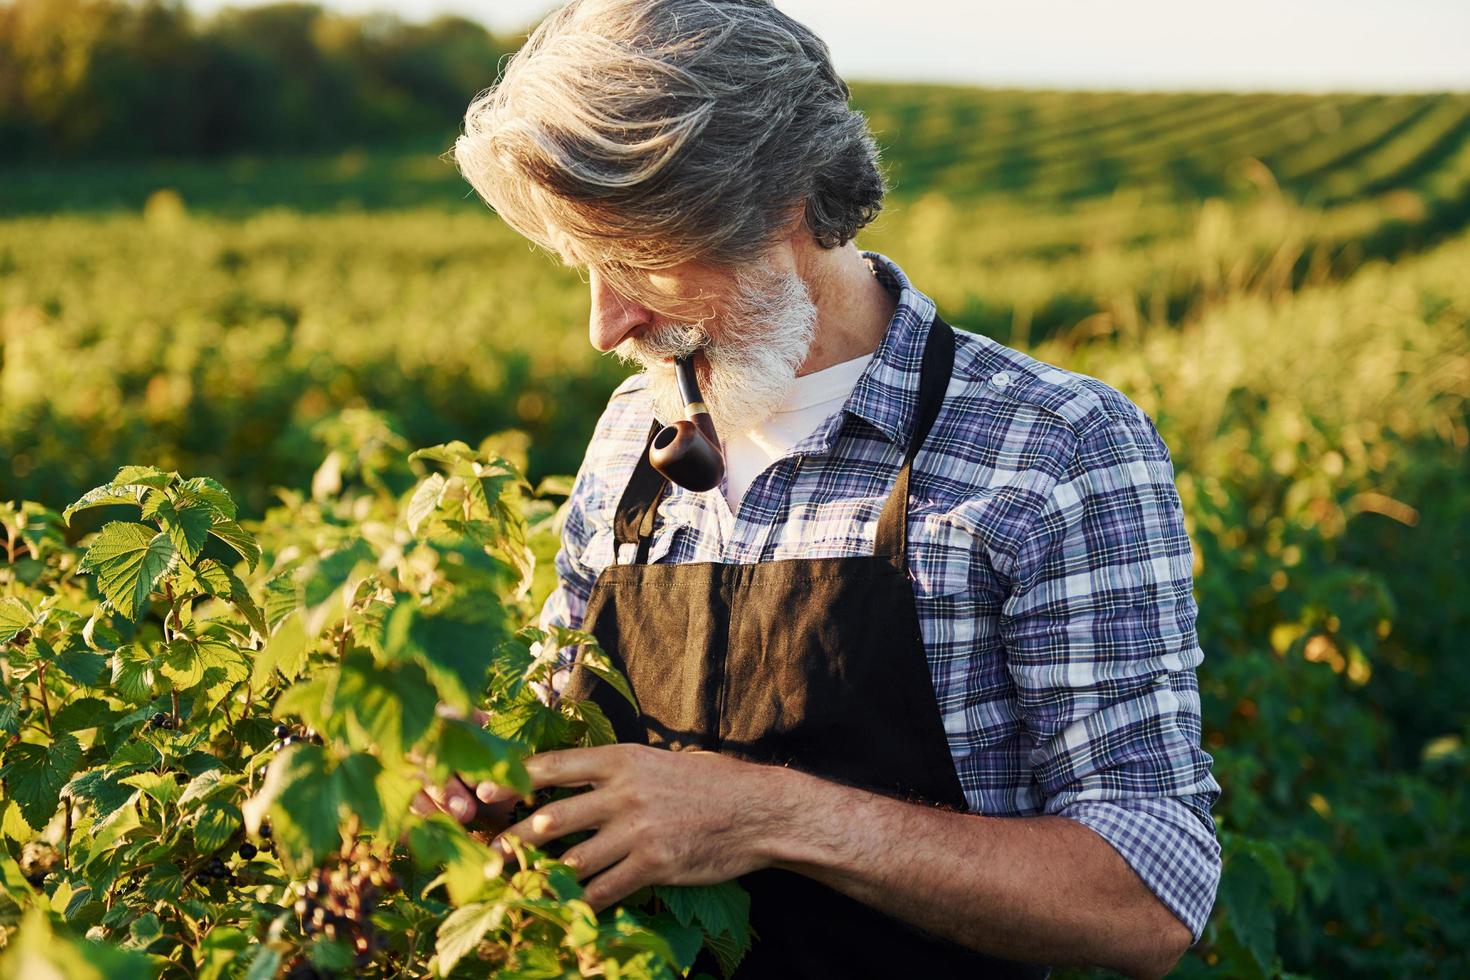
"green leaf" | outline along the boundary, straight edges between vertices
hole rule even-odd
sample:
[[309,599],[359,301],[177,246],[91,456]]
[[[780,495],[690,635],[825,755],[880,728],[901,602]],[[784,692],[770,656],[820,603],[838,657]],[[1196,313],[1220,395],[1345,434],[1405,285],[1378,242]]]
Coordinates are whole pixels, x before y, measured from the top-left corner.
[[230,926],[216,925],[208,931],[196,950],[196,958],[199,970],[196,980],[224,980],[235,975],[234,968],[244,954],[254,938],[241,930]]
[[277,718],[297,716],[308,726],[335,736],[339,727],[327,712],[339,670],[334,667],[326,667],[313,673],[310,679],[296,682],[277,698],[273,711]]
[[99,590],[125,618],[136,619],[146,606],[154,584],[176,563],[177,555],[169,538],[145,525],[125,522],[112,522],[105,525],[83,558],[79,569],[96,571]]
[[179,807],[184,808],[193,802],[207,799],[220,789],[239,784],[237,778],[227,782],[222,778],[220,769],[209,769],[194,777],[185,787],[183,792],[178,801]]
[[152,699],[152,691],[155,680],[155,660],[148,654],[131,643],[116,649],[111,658],[111,685],[123,699],[134,704],[146,703]]
[[7,854],[0,852],[0,893],[12,899],[18,904],[23,904],[33,895],[33,891],[16,862]]
[[381,803],[383,818],[378,831],[385,838],[399,838],[410,815],[412,803],[421,787],[417,779],[412,778],[397,767],[383,767],[375,779],[377,796]]
[[246,563],[248,568],[253,571],[261,556],[261,549],[253,536],[232,519],[216,519],[209,529],[209,533],[222,541],[234,550]]
[[277,626],[274,633],[270,635],[263,650],[256,655],[252,673],[251,684],[254,689],[260,690],[272,683],[275,672],[279,671],[287,680],[295,680],[307,664],[308,642],[300,611],[287,615]]
[[93,612],[84,626],[82,632],[83,640],[90,649],[99,652],[110,652],[118,647],[122,642],[120,634],[110,626],[100,621],[101,616],[105,607],[99,606]]
[[571,708],[586,725],[587,733],[587,745],[592,746],[614,744],[617,740],[616,734],[610,721],[597,703],[590,700],[572,702]]
[[706,935],[705,944],[712,952],[724,977],[732,977],[751,946],[751,937],[748,930],[741,930],[739,934],[725,933],[717,935]]
[[159,494],[155,505],[151,499],[144,507],[142,513],[144,518],[158,520],[178,552],[188,563],[195,561],[204,545],[216,516],[208,507],[201,503],[186,503],[178,505]]
[[343,715],[348,724],[349,737],[354,745],[365,748],[375,746],[393,758],[404,755],[428,731],[434,720],[437,699],[434,688],[422,668],[413,663],[384,669],[377,667],[368,655],[351,655],[343,662],[329,711]]
[[185,481],[178,487],[181,496],[204,505],[221,519],[235,519],[237,515],[236,505],[228,491],[216,481],[207,477],[196,477]]
[[120,779],[121,784],[135,787],[154,800],[162,807],[178,799],[182,790],[171,774],[161,774],[153,772],[141,772]]
[[35,616],[34,609],[24,600],[15,596],[0,598],[0,644],[7,643],[14,639],[20,632],[27,630],[34,624]]
[[218,597],[230,598],[231,592],[231,572],[215,559],[203,559],[195,569],[187,565],[181,565],[177,571],[178,578],[176,588],[176,595],[196,595],[201,593]]
[[566,716],[536,699],[530,698],[503,709],[492,710],[486,726],[491,733],[500,737],[520,741],[532,751],[542,751],[561,747],[570,736],[570,724]]
[[194,837],[196,846],[199,851],[206,854],[220,849],[241,826],[242,818],[241,810],[233,804],[222,801],[211,801],[204,805],[194,826]]
[[32,840],[39,832],[39,828],[33,828],[25,819],[18,804],[15,800],[3,801],[4,812],[0,819],[0,833],[22,845]]
[[170,862],[164,862],[155,866],[143,883],[142,892],[145,897],[154,902],[172,902],[178,899],[183,892],[184,884],[181,872],[176,865]]
[[206,666],[196,643],[190,640],[181,639],[169,642],[165,648],[164,655],[158,665],[158,672],[168,680],[174,689],[180,692],[191,690],[203,680]]
[[204,669],[204,699],[212,704],[228,694],[230,690],[247,679],[251,672],[251,665],[246,653],[231,643],[211,637],[206,637],[195,644],[196,653]]
[[243,579],[232,570],[207,559],[201,566],[214,566],[204,570],[204,574],[212,574],[215,568],[223,575],[228,585],[228,592],[216,592],[217,595],[226,595],[253,630],[263,638],[270,634],[270,629],[266,621],[264,613],[254,599]]
[[67,704],[59,709],[53,716],[51,727],[52,733],[72,732],[111,724],[114,719],[113,713],[106,702],[101,699],[92,697],[83,697]]
[[244,805],[247,830],[254,834],[262,818],[269,812],[275,841],[290,855],[304,864],[315,864],[315,859],[338,845],[342,802],[339,784],[328,767],[324,749],[315,745],[296,743],[281,750],[272,762],[259,792]]
[[17,935],[11,938],[0,961],[0,975],[25,980],[63,977],[67,980],[107,980],[120,977],[136,978],[143,980],[157,976],[158,971],[148,957],[115,945],[74,939],[60,933],[53,933],[45,914],[38,905],[32,905],[27,912]]
[[407,506],[406,519],[410,532],[415,535],[419,534],[420,526],[437,510],[445,485],[445,480],[441,474],[433,473],[417,486]]
[[304,600],[303,591],[297,579],[296,569],[278,574],[267,581],[265,588],[264,610],[268,624],[273,629],[289,614],[300,609]]
[[738,937],[744,934],[748,927],[750,899],[748,892],[736,882],[732,881],[714,885],[694,886],[655,886],[653,891],[683,926],[697,922],[709,935],[729,934]]
[[638,708],[635,696],[623,675],[610,665],[605,666],[585,659],[582,662],[582,667],[607,683],[622,696],[636,709]]
[[283,954],[278,950],[268,945],[261,945],[253,958],[245,975],[245,980],[273,980],[279,971]]
[[22,702],[19,690],[12,691],[4,688],[3,682],[0,682],[0,733],[8,736],[18,734],[20,727]]
[[499,927],[505,915],[506,907],[503,903],[472,903],[451,913],[444,921],[437,932],[436,945],[440,977],[448,976],[460,959],[477,946],[488,931]]
[[421,868],[443,866],[442,879],[452,903],[461,906],[482,898],[488,886],[494,889],[504,868],[504,862],[496,851],[470,837],[464,828],[445,815],[436,814],[409,827],[409,850],[416,865]]
[[149,912],[132,921],[129,930],[129,947],[144,950],[163,935],[162,923],[156,914]]
[[378,778],[383,770],[381,764],[374,756],[364,753],[353,753],[342,759],[333,772],[333,776],[337,785],[337,793],[345,810],[357,816],[365,828],[379,828],[383,822],[383,807],[378,788]]
[[89,852],[84,864],[90,865],[116,843],[127,836],[132,831],[142,827],[134,797],[129,797],[128,801],[109,812],[105,817],[93,825],[86,842]]
[[55,661],[58,667],[79,684],[88,687],[95,687],[107,668],[108,658],[101,654],[93,652],[77,642],[74,634],[68,637],[63,651],[56,655]]
[[440,699],[459,709],[467,711],[485,682],[496,637],[502,624],[499,616],[484,608],[476,608],[471,603],[455,604],[441,610],[429,611],[402,601],[387,616],[384,629],[384,648],[394,659],[413,659],[422,664],[437,687]]
[[128,465],[120,468],[113,481],[114,486],[134,485],[161,490],[167,488],[178,476],[177,472],[165,471],[152,465]]
[[151,488],[138,484],[120,484],[113,482],[93,489],[65,509],[62,514],[63,521],[69,525],[71,516],[78,511],[101,506],[118,505],[141,506],[145,497]]
[[334,976],[341,972],[350,970],[353,965],[354,957],[353,949],[341,940],[330,940],[320,936],[312,941],[309,952],[309,958],[314,967],[330,976]]
[[662,912],[651,917],[649,924],[650,929],[667,940],[673,953],[673,961],[679,970],[686,970],[691,967],[704,941],[704,931],[691,925],[681,925],[674,916],[667,912]]
[[528,796],[534,789],[523,763],[523,751],[520,746],[496,736],[468,722],[457,719],[445,719],[436,754],[439,766],[438,775],[445,779],[452,772],[472,782],[489,781],[515,789]]
[[408,458],[412,461],[429,460],[445,464],[455,469],[459,464],[471,464],[478,459],[478,454],[460,439],[449,442],[419,449],[411,453]]
[[26,822],[33,827],[44,827],[57,810],[61,789],[78,769],[82,758],[81,746],[72,734],[60,734],[48,745],[21,742],[7,748],[2,772],[7,795],[16,801]]
[[91,801],[99,813],[113,813],[137,793],[133,788],[125,786],[119,781],[124,774],[110,769],[106,770],[94,768],[82,771],[68,782],[66,791],[79,798]]

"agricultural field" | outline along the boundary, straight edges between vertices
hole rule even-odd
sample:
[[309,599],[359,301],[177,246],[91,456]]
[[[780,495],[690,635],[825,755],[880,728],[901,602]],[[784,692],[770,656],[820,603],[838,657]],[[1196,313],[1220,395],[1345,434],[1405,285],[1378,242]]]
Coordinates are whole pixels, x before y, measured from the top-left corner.
[[[862,84],[853,88],[886,154],[893,195],[857,244],[893,257],[951,322],[1120,387],[1153,418],[1170,449],[1195,551],[1204,739],[1225,792],[1216,808],[1226,867],[1210,929],[1177,969],[1177,976],[1465,976],[1470,964],[1470,668],[1462,644],[1470,622],[1470,95],[1124,94]],[[498,628],[508,633],[550,588],[548,512],[625,367],[587,344],[587,286],[501,225],[441,156],[441,145],[292,156],[0,168],[0,497],[60,511],[131,463],[218,481],[231,495],[231,517],[264,548],[238,565],[242,587],[260,597],[294,561],[339,584],[346,571],[331,560],[361,526],[366,557],[381,557],[433,464],[464,477],[468,447],[406,462],[412,448],[481,440],[543,488],[508,554],[539,557],[522,582],[503,582]],[[98,598],[76,567],[98,523],[53,527],[45,570],[18,562],[24,509],[1,510],[0,594],[36,605],[50,594],[79,619],[53,623],[50,643],[75,643]],[[383,615],[364,596],[356,612],[339,609],[289,656],[297,674],[352,668],[332,648],[355,616]],[[29,697],[97,701],[98,676],[6,677]],[[41,800],[16,806],[6,782],[5,845],[16,853],[49,825]],[[408,516],[398,547],[438,520],[462,537],[476,535],[439,496]],[[263,639],[307,601],[298,596],[255,624]],[[434,652],[415,653],[441,694],[471,680],[440,678]],[[139,918],[99,916],[98,928],[137,938]],[[612,935],[586,938],[598,955],[622,955]],[[99,740],[64,776],[102,764]],[[248,638],[253,610],[225,584]],[[383,589],[412,595],[414,579],[403,569]],[[320,851],[325,833],[308,827],[295,837]],[[175,494],[179,486],[151,475],[141,485]],[[262,693],[296,677],[250,680]],[[218,642],[252,650],[238,630]],[[133,595],[173,609],[174,596]],[[666,895],[663,924],[682,907]]]

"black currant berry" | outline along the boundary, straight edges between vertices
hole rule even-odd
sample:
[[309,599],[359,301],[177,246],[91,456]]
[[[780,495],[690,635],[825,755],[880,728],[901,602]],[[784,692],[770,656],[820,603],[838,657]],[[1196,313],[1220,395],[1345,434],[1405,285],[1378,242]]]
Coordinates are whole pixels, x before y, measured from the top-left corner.
[[258,850],[256,846],[249,842],[244,842],[239,846],[238,851],[239,855],[246,860],[251,860],[258,854]]
[[284,739],[293,733],[290,726],[283,724],[279,724],[274,727],[273,732],[274,737],[278,739]]
[[164,728],[169,716],[162,712],[156,712],[150,719],[150,726],[154,728]]
[[264,839],[269,839],[272,834],[272,829],[269,820],[265,820],[259,825],[258,836]]

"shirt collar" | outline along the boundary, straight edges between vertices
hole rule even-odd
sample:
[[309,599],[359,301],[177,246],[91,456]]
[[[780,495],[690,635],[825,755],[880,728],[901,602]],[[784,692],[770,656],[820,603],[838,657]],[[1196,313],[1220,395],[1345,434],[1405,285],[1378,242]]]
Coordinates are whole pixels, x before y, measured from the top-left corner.
[[896,262],[879,252],[862,250],[861,254],[873,274],[897,299],[897,306],[873,358],[857,381],[840,414],[806,438],[792,451],[799,453],[826,453],[836,438],[844,415],[850,414],[866,421],[892,442],[905,447],[918,401],[919,378],[928,331],[935,317],[936,305],[930,297],[916,289]]

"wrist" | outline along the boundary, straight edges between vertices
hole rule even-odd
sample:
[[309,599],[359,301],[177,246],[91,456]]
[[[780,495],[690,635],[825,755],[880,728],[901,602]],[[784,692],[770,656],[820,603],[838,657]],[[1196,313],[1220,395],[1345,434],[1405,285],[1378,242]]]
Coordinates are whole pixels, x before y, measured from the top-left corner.
[[768,803],[761,829],[754,844],[756,858],[761,866],[800,871],[822,865],[832,860],[831,845],[835,838],[834,832],[826,823],[834,808],[828,793],[843,788],[805,772],[787,767],[768,766],[768,787],[764,798]]

